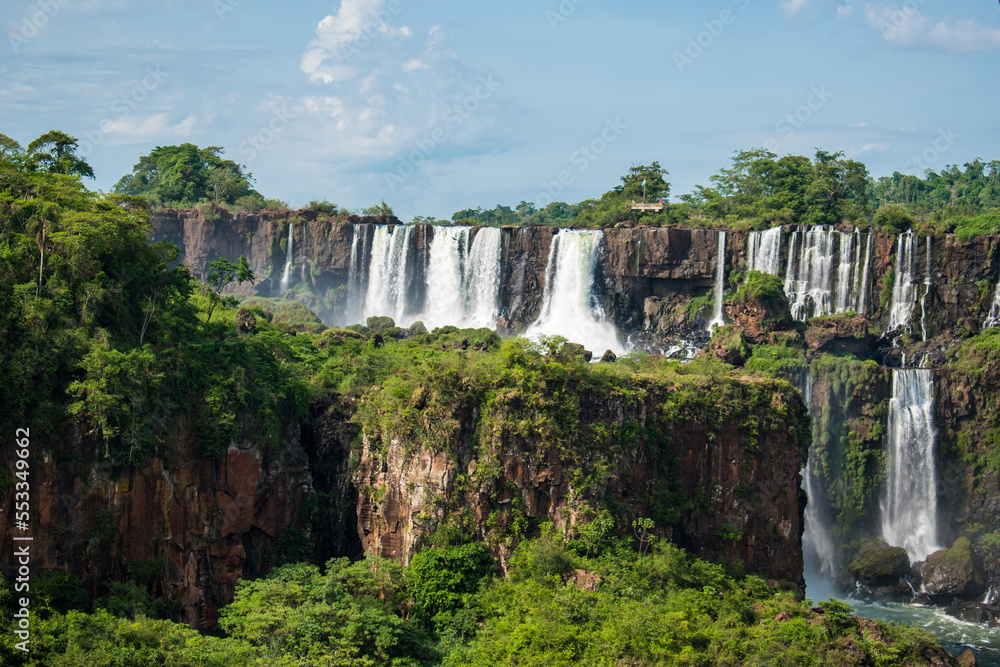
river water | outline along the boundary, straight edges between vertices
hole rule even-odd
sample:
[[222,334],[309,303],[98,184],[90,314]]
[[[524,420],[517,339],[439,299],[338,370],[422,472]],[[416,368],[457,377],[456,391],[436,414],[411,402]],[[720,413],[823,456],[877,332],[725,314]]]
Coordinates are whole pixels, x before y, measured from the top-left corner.
[[921,628],[939,640],[948,652],[956,657],[969,648],[976,654],[980,667],[1000,667],[1000,628],[990,628],[984,624],[964,622],[948,615],[939,607],[914,604],[881,604],[867,603],[845,597],[837,592],[829,583],[818,577],[807,577],[807,596],[817,602],[834,597],[851,605],[857,615],[868,618],[902,623]]

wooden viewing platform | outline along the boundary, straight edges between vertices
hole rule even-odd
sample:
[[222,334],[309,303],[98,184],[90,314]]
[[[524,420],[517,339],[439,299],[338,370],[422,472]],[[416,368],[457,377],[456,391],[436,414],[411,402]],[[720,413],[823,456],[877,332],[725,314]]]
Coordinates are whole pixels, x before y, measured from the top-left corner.
[[652,203],[639,203],[633,201],[631,205],[631,210],[635,211],[652,212],[660,212],[664,210],[664,205],[662,202]]

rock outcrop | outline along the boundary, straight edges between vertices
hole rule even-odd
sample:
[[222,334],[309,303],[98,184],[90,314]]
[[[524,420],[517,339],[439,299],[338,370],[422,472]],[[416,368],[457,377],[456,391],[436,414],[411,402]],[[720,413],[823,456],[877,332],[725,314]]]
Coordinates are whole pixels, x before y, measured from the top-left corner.
[[986,590],[985,578],[979,561],[968,539],[960,537],[951,548],[937,551],[928,556],[920,568],[922,584],[922,592],[932,598],[943,597],[956,597],[970,599],[981,596]]
[[865,590],[869,598],[881,600],[897,600],[912,596],[906,580],[910,572],[910,561],[904,549],[888,545],[882,539],[876,539],[867,545],[848,566],[848,572]]
[[[590,406],[587,421],[631,424],[651,435],[620,453],[586,450],[560,453],[542,443],[512,438],[504,444],[501,460],[487,462],[465,441],[452,443],[445,451],[433,451],[400,439],[376,445],[366,437],[355,484],[362,491],[357,512],[365,551],[406,562],[444,526],[499,545],[498,554],[503,562],[509,554],[506,543],[498,537],[497,527],[551,520],[562,530],[571,530],[593,516],[605,498],[615,500],[629,516],[660,516],[665,537],[707,559],[741,560],[751,572],[801,585],[802,559],[801,542],[803,502],[799,475],[804,455],[796,428],[786,421],[750,440],[737,421],[722,424],[714,434],[697,418],[669,427],[656,421],[661,399],[650,398],[633,406],[613,401]],[[476,410],[456,415],[462,433],[474,434]],[[788,406],[789,414],[801,414],[802,405]],[[598,485],[588,474],[602,470]],[[783,394],[774,394],[771,401],[787,401]]]

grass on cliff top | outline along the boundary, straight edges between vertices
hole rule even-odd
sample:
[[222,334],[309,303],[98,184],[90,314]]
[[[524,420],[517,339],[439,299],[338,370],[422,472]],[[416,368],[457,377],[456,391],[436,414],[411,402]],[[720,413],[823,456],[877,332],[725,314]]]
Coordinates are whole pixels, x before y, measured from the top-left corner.
[[[736,419],[751,439],[802,415],[794,389],[781,381],[735,373],[730,366],[709,359],[687,364],[632,354],[613,364],[587,364],[576,349],[555,338],[536,343],[523,338],[495,341],[482,350],[461,349],[478,330],[448,334],[464,338],[458,343],[440,343],[435,333],[404,340],[386,339],[384,347],[374,347],[371,342],[349,337],[330,343],[320,355],[313,379],[317,391],[360,395],[357,419],[372,442],[388,443],[394,439],[438,450],[467,444],[485,451],[519,442],[567,453],[595,448],[605,451],[634,445],[637,436],[625,433],[642,405],[650,411],[649,424],[664,427],[691,420],[707,425],[711,438]],[[469,422],[477,424],[475,434],[461,431]]]

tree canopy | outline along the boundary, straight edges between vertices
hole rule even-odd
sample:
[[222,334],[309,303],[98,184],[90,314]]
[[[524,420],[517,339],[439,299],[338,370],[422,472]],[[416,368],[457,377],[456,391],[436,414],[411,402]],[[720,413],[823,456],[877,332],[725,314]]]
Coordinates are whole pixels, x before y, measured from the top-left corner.
[[188,142],[180,145],[157,147],[147,155],[141,157],[131,173],[121,178],[114,188],[119,193],[146,197],[153,205],[174,206],[187,206],[207,202],[232,205],[247,197],[263,199],[252,187],[252,175],[244,171],[244,166],[223,158],[223,148],[216,146],[201,148]]

